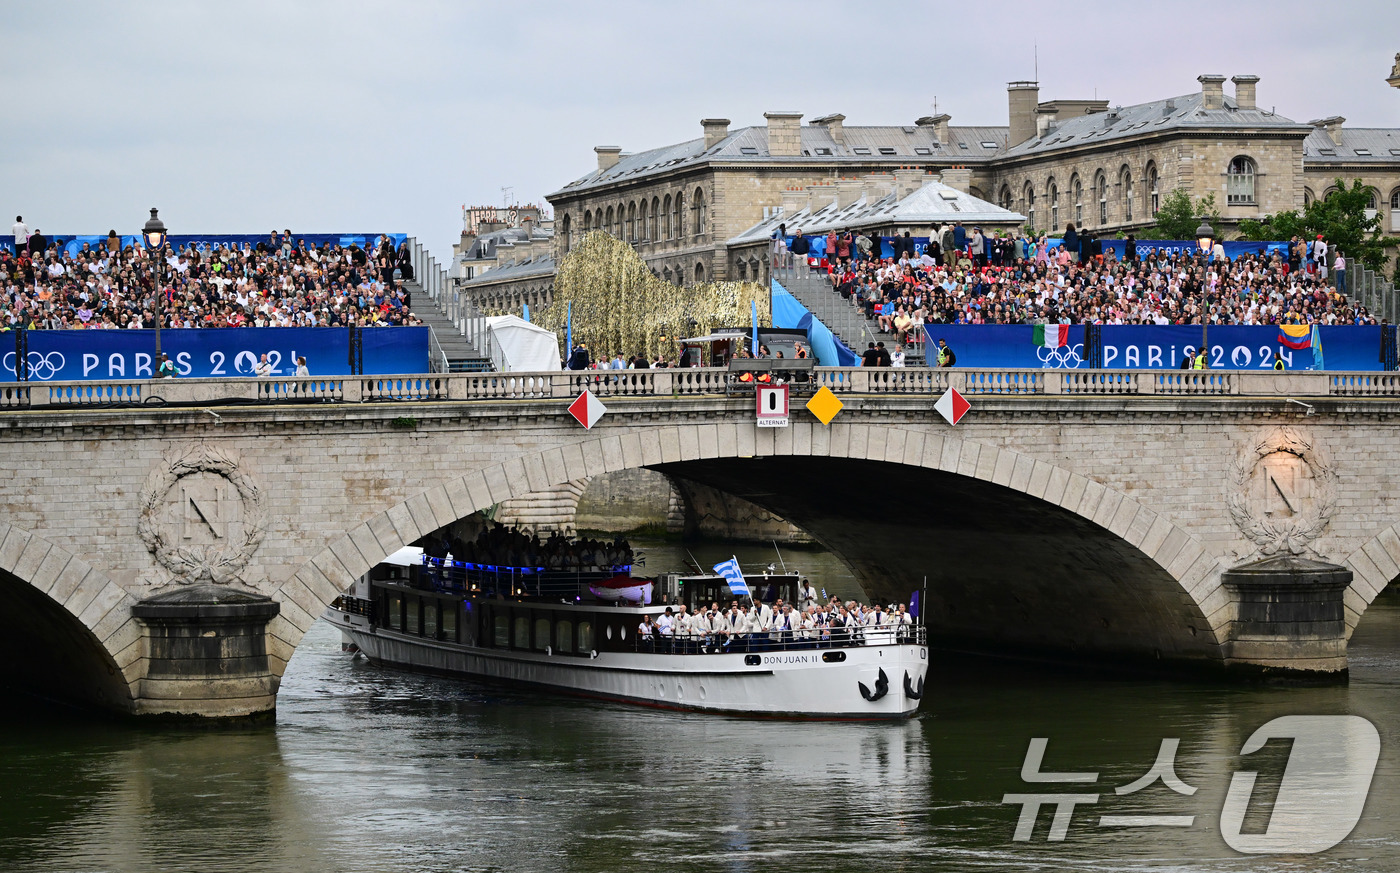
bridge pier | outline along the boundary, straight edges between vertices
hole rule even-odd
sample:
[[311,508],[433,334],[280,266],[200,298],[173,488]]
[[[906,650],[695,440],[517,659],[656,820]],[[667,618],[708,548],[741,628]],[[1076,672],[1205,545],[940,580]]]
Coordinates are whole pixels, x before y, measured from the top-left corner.
[[1234,567],[1222,573],[1222,583],[1236,607],[1226,646],[1226,667],[1234,671],[1253,671],[1294,680],[1345,680],[1347,676],[1346,631],[1344,596],[1354,574],[1343,566],[1289,555],[1271,557]]
[[145,629],[148,660],[135,702],[136,715],[185,719],[238,720],[274,716],[279,677],[271,671],[267,655],[267,625],[280,611],[280,604],[267,597],[207,584],[172,589],[133,605],[132,614]]

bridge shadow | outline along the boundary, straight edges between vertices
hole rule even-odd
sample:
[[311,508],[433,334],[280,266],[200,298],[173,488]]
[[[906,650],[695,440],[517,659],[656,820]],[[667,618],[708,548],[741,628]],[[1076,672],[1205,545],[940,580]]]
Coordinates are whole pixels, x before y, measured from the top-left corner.
[[849,565],[866,591],[880,602],[905,602],[928,579],[928,591],[922,612],[938,645],[949,648],[1009,654],[1049,653],[1060,655],[1220,663],[1221,650],[1208,619],[1175,577],[1124,538],[1065,508],[987,481],[938,470],[864,460],[800,457],[770,457],[744,460],[716,459],[657,465],[654,469],[741,497],[800,526]]

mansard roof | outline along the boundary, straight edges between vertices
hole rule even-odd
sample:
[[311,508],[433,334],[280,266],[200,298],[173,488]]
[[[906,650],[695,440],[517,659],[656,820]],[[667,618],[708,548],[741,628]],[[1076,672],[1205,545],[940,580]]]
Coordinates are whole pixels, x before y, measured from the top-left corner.
[[1201,129],[1273,129],[1283,133],[1301,134],[1312,129],[1310,125],[1300,123],[1263,109],[1240,109],[1232,96],[1223,97],[1224,108],[1209,110],[1202,108],[1202,93],[1195,93],[1079,116],[1054,122],[1046,133],[1014,146],[997,157],[1012,159],[1045,154],[1059,150],[1104,143],[1146,134]]
[[935,126],[842,126],[842,143],[837,143],[828,127],[814,124],[800,127],[802,156],[773,156],[768,153],[768,128],[761,125],[737,129],[707,150],[702,138],[622,156],[615,165],[605,170],[594,170],[547,196],[549,200],[614,183],[707,163],[744,164],[820,164],[869,166],[883,162],[894,166],[940,159],[960,163],[985,163],[1006,148],[1008,126],[950,126],[948,142],[939,142]]
[[1325,129],[1318,126],[1304,141],[1304,161],[1307,166],[1365,163],[1393,164],[1400,161],[1400,128],[1348,128],[1343,125],[1340,129],[1342,144],[1338,146]]

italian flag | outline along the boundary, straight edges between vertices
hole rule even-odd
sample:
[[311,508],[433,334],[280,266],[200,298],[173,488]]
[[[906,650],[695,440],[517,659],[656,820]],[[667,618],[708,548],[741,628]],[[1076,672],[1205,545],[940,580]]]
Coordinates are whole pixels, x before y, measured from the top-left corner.
[[1034,344],[1039,347],[1056,348],[1068,345],[1069,325],[1047,324],[1039,324],[1034,326]]

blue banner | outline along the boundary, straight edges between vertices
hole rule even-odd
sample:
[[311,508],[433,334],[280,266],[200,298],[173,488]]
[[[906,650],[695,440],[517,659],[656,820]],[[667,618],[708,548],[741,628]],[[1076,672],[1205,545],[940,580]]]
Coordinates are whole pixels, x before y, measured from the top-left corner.
[[[1195,240],[1138,240],[1135,245],[1140,259],[1146,259],[1154,248],[1159,252],[1165,252],[1170,256],[1193,255],[1199,252],[1199,243]],[[1232,260],[1247,254],[1271,254],[1278,252],[1287,257],[1287,242],[1262,242],[1228,241],[1222,243],[1226,257]],[[883,236],[879,238],[879,257],[893,259],[896,242],[902,242],[903,237]],[[1126,239],[1100,239],[1101,246],[1105,253],[1111,249],[1120,261],[1125,257]],[[813,247],[810,256],[820,259],[827,256],[825,236],[814,236],[808,239]],[[922,255],[928,247],[929,237],[911,237],[915,257]],[[1048,238],[1047,250],[1052,251],[1060,247],[1063,241],[1059,238]],[[1034,250],[1034,241],[1028,241],[1030,249]],[[987,240],[989,247],[993,237],[988,236]]]
[[[930,355],[942,337],[955,352],[958,367],[1017,368],[1086,368],[1083,325],[1070,326],[1067,346],[1052,349],[1035,346],[1031,325],[960,325],[925,324]],[[1106,325],[1101,328],[1104,367],[1110,369],[1175,369],[1201,345],[1201,326]],[[1312,369],[1312,348],[1293,349],[1282,343],[1278,326],[1232,325],[1208,328],[1209,363],[1212,369],[1270,369],[1277,351],[1289,370]],[[1381,328],[1377,326],[1322,326],[1319,331],[1327,369],[1337,371],[1377,371],[1382,369],[1379,359]]]
[[[271,234],[173,234],[168,237],[168,245],[175,249],[183,249],[192,243],[198,250],[207,250],[212,247],[227,246],[231,249],[242,249],[245,244],[254,250],[260,242],[271,248]],[[291,238],[296,245],[302,242],[319,247],[338,245],[346,247],[356,244],[363,248],[376,242],[382,236],[389,236],[397,247],[407,239],[407,235],[402,233],[332,233],[304,234],[292,233]],[[72,255],[78,253],[84,244],[95,250],[106,247],[108,237],[103,235],[45,234],[50,244],[62,239],[65,253]],[[121,247],[144,245],[140,234],[120,235]],[[0,239],[0,247],[14,253],[14,237],[5,233]]]
[[[162,349],[182,377],[252,377],[260,356],[266,353],[274,376],[292,376],[296,369],[296,357],[305,357],[312,376],[350,375],[348,328],[218,328],[214,329],[168,329],[161,332]],[[154,330],[35,330],[27,332],[30,379],[41,381],[112,380],[152,378],[153,372]],[[360,335],[364,374],[419,374],[428,372],[429,327],[388,327],[364,329]],[[0,380],[15,380],[14,333],[0,333],[0,343],[10,340],[0,357]]]

